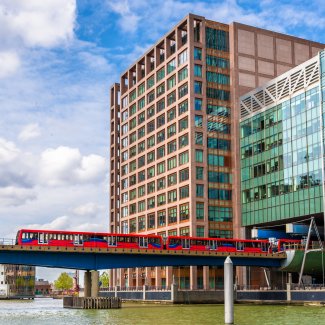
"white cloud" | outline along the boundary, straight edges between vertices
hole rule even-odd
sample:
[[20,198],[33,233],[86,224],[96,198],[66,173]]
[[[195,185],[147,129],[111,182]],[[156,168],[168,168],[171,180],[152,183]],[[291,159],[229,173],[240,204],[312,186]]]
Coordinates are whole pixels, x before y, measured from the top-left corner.
[[7,187],[0,187],[0,192],[1,204],[4,206],[19,206],[24,204],[28,201],[33,200],[35,200],[37,196],[35,191],[27,188],[21,188],[13,186],[9,186]]
[[90,217],[97,214],[98,211],[103,209],[103,207],[99,207],[96,203],[90,202],[89,203],[81,205],[77,207],[72,210],[74,214],[81,216],[86,216]]
[[3,138],[0,138],[0,165],[3,165],[12,162],[20,153],[20,151],[13,142],[8,141]]
[[21,228],[33,229],[54,230],[88,231],[91,232],[103,232],[107,231],[104,226],[103,224],[92,223],[86,222],[80,222],[80,220],[72,216],[68,216],[64,215],[66,216],[61,216],[56,218],[50,222],[49,223],[37,224],[30,224],[22,226]]
[[86,156],[82,156],[79,149],[61,146],[56,149],[47,149],[41,154],[40,165],[40,179],[41,183],[50,186],[60,186],[68,184],[73,185],[73,184],[98,182],[105,179],[106,169],[106,163],[104,158],[98,155],[93,154]]
[[18,137],[18,139],[23,141],[27,141],[31,139],[39,137],[41,134],[40,128],[38,124],[36,123],[32,123],[34,124],[29,124],[25,126],[19,134]]
[[2,51],[4,52],[0,52],[0,79],[11,75],[17,71],[20,66],[20,60],[18,56],[15,52],[9,51]]
[[76,0],[30,0],[26,1],[16,0],[2,0],[0,6],[0,23],[2,31],[0,35],[8,44],[15,40],[21,40],[27,46],[53,47],[66,42],[72,39],[74,35],[76,4]]

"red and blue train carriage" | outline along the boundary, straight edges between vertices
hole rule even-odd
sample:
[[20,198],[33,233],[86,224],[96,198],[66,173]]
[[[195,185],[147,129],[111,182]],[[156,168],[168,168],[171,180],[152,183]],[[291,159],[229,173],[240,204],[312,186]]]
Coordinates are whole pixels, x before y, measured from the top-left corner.
[[237,239],[215,238],[188,237],[169,236],[167,239],[166,247],[170,250],[179,250],[188,249],[198,251],[209,251],[211,250],[221,252],[241,252],[262,253],[266,253],[270,252],[270,246],[268,240],[255,240]]
[[102,233],[80,232],[61,231],[51,230],[37,230],[23,229],[18,231],[16,239],[16,244],[20,245],[43,246],[45,245],[50,246],[56,246],[73,247],[77,246],[86,247],[92,247],[105,248],[109,247],[124,248],[136,248],[159,249],[157,250],[163,249],[163,244],[162,237],[158,235],[121,234]]
[[165,239],[158,235],[126,234],[103,233],[81,232],[62,231],[52,230],[39,230],[23,229],[18,231],[16,241],[17,245],[45,246],[84,247],[113,248],[145,249],[160,250],[182,250],[205,251],[231,252],[260,253],[270,253],[272,249],[268,240],[233,239],[219,238],[186,237],[182,236],[170,236]]

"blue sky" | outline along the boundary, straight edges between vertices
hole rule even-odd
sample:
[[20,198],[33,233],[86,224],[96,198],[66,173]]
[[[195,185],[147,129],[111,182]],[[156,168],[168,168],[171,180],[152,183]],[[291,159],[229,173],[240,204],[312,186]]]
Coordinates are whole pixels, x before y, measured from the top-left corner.
[[325,7],[322,0],[307,1],[239,0],[210,1],[152,0],[27,0],[0,0],[0,184],[0,237],[14,237],[16,230],[23,227],[92,230],[106,230],[108,223],[109,88],[126,68],[178,22],[190,12],[204,16],[209,19],[228,23],[236,21],[325,43]]

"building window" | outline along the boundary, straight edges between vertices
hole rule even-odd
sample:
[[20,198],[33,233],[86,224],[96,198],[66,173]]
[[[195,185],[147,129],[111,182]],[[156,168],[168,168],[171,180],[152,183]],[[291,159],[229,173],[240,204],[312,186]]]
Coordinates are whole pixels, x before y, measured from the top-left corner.
[[231,190],[218,189],[214,188],[209,188],[208,191],[208,197],[209,199],[220,200],[231,200],[232,192]]
[[155,159],[155,151],[152,151],[148,153],[147,156],[147,162],[148,164],[154,161]]
[[184,228],[180,228],[180,236],[189,236],[189,227],[182,227]]
[[163,83],[159,85],[156,90],[157,96],[157,98],[163,94],[165,93],[165,83]]
[[138,230],[140,231],[144,231],[145,229],[145,216],[142,216],[138,218]]
[[138,158],[138,168],[140,168],[144,166],[145,164],[145,156],[144,155]]
[[189,169],[187,168],[184,169],[179,171],[179,182],[181,182],[185,181],[189,179]]
[[141,186],[138,188],[138,196],[141,197],[145,195],[146,194],[145,191],[145,185]]
[[185,63],[186,61],[187,63],[188,57],[188,52],[189,51],[185,50],[183,52],[179,54],[178,58],[178,62],[179,66]]
[[174,75],[168,79],[167,82],[167,89],[169,90],[175,86],[176,84],[176,76]]
[[150,209],[155,208],[155,197],[150,197],[152,198],[148,198],[147,203],[147,208]]
[[194,67],[194,76],[198,77],[202,77],[202,66],[197,64],[195,64]]
[[129,230],[130,228],[130,233],[136,232],[136,218],[134,218],[130,220],[130,225]]
[[196,229],[196,236],[199,237],[204,237],[204,226],[197,226]]
[[188,84],[186,83],[184,84],[178,88],[178,95],[179,99],[184,96],[188,94]]
[[139,114],[138,119],[138,123],[139,125],[145,121],[145,112],[143,112]]
[[230,92],[225,90],[218,89],[212,88],[207,88],[207,91],[206,96],[209,98],[226,101],[229,101],[230,99]]
[[207,55],[206,57],[206,61],[207,65],[208,65],[225,69],[229,69],[230,65],[229,64],[229,60],[213,56]]
[[172,141],[167,144],[167,153],[169,154],[176,151],[177,149],[176,140]]
[[202,82],[198,81],[194,81],[194,90],[195,94],[202,94]]
[[165,177],[163,177],[157,180],[157,190],[160,190],[165,188],[166,186],[166,184]]
[[154,102],[155,96],[155,92],[153,91],[151,92],[147,95],[147,102],[148,104],[152,102],[153,100]]
[[155,112],[154,106],[152,106],[148,108],[147,111],[147,117],[148,119],[153,116],[154,116]]
[[230,142],[229,140],[214,138],[208,138],[207,143],[208,148],[215,149],[226,150],[230,150]]
[[165,106],[165,99],[161,99],[163,100],[160,100],[157,104],[156,112],[158,113],[163,110],[164,110]]
[[154,229],[155,227],[155,214],[149,214],[147,217],[147,228],[150,229]]
[[180,149],[187,146],[189,143],[189,141],[188,134],[186,134],[180,137],[179,138],[179,149]]
[[165,68],[163,68],[159,70],[156,75],[157,81],[158,82],[161,80],[165,77]]
[[144,97],[138,101],[138,110],[142,110],[140,109],[144,108],[145,104],[145,98]]
[[168,138],[176,134],[176,123],[175,123],[171,125],[167,128],[167,136]]
[[188,128],[188,118],[186,117],[179,121],[179,132],[180,132]]
[[165,140],[165,130],[161,130],[161,131],[157,133],[157,144]]
[[195,132],[195,144],[199,145],[203,145],[203,133],[199,132]]
[[196,203],[196,219],[199,220],[204,220],[204,203]]
[[129,138],[131,139],[129,141],[131,145],[133,143],[137,140],[137,134],[138,133],[134,132],[130,134]]
[[154,166],[147,169],[147,179],[151,178],[155,176],[155,168]]
[[177,207],[173,207],[173,208],[168,209],[168,224],[172,224],[177,222]]
[[194,47],[194,60],[202,60],[202,49],[200,48]]
[[148,77],[147,84],[147,89],[148,89],[154,86],[155,82],[154,80],[154,76],[153,76],[149,78]]
[[195,127],[200,127],[200,129],[203,125],[203,116],[199,115],[195,115],[195,121],[194,119],[195,125]]
[[174,202],[177,201],[177,190],[172,190],[174,191],[169,191],[168,194],[168,203]]
[[179,155],[179,165],[181,165],[185,164],[189,162],[189,155],[188,151],[186,151],[180,154]]
[[157,215],[158,219],[158,226],[161,227],[165,226],[166,224],[166,214],[165,210],[161,210],[163,211],[158,211]]
[[181,199],[189,197],[189,186],[183,186],[185,187],[181,187],[179,190],[179,194],[180,198]]
[[206,78],[208,82],[211,82],[219,84],[229,85],[230,83],[230,77],[227,75],[219,73],[208,71],[206,73]]
[[166,196],[164,193],[157,196],[157,206],[165,205],[166,203]]
[[170,170],[176,167],[177,167],[177,162],[176,157],[176,156],[169,159],[168,160],[168,170]]
[[155,121],[152,121],[148,123],[147,126],[147,133],[151,133],[151,132],[155,131]]
[[160,162],[162,163],[157,164],[157,175],[158,175],[165,172],[165,162]]
[[170,175],[168,175],[168,186],[172,186],[176,184],[177,184],[177,175],[178,174],[174,173]]
[[142,171],[138,173],[138,181],[139,183],[145,181],[146,179],[146,175],[145,170],[142,170]]
[[208,219],[209,221],[220,222],[232,222],[232,208],[230,207],[208,206]]
[[142,127],[138,130],[138,137],[139,139],[145,136],[145,127],[144,126]]
[[179,105],[178,110],[179,108],[179,115],[180,115],[188,111],[188,102],[187,100],[185,101],[180,104]]
[[160,146],[162,147],[157,148],[157,159],[159,159],[165,156],[165,146]]
[[204,195],[204,185],[201,184],[197,184],[196,187],[196,196],[199,197],[203,197]]
[[148,149],[154,146],[155,144],[155,137],[154,135],[152,136],[151,137],[147,139],[147,149]]
[[130,114],[129,115],[131,116],[135,114],[137,110],[136,108],[136,104],[133,104],[130,108],[130,110],[129,108]]
[[144,151],[145,149],[145,142],[143,141],[139,143],[138,146],[138,154]]
[[169,106],[173,104],[176,100],[176,93],[174,90],[172,93],[168,94],[167,99],[167,105]]
[[211,28],[206,27],[206,47],[209,48],[221,51],[229,52],[229,32],[224,31],[222,30],[218,30]]
[[203,162],[203,150],[200,150],[196,149],[195,152],[196,162],[204,163]]
[[176,68],[176,60],[175,59],[171,60],[171,61],[167,63],[167,74],[168,74],[175,70]]
[[202,110],[202,99],[196,98],[195,99],[195,110],[200,111]]
[[203,180],[203,178],[204,168],[202,167],[196,167],[196,179],[199,180]]
[[161,126],[165,125],[165,114],[161,114],[161,115],[157,117],[157,128],[161,127]]
[[178,82],[180,82],[187,78],[188,76],[188,68],[186,67],[184,68],[178,72]]
[[230,117],[230,109],[228,107],[215,105],[209,104],[207,106],[207,114],[213,115],[215,116]]
[[176,110],[177,109],[174,108],[170,109],[167,113],[167,121],[169,122],[175,118],[176,116]]
[[188,203],[186,204],[180,205],[180,221],[188,220],[189,218],[189,205]]

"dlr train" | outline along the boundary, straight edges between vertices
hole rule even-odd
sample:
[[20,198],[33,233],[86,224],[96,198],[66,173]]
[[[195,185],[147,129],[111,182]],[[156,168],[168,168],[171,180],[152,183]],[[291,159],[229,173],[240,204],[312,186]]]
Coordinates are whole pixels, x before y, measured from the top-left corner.
[[279,239],[275,245],[266,240],[237,239],[221,238],[210,238],[179,236],[171,236],[164,238],[159,235],[125,234],[108,233],[78,232],[54,230],[42,230],[22,229],[17,232],[16,241],[16,245],[43,246],[85,247],[110,248],[145,249],[158,250],[182,250],[205,251],[232,252],[268,253],[285,251],[286,245],[300,243],[300,240]]

